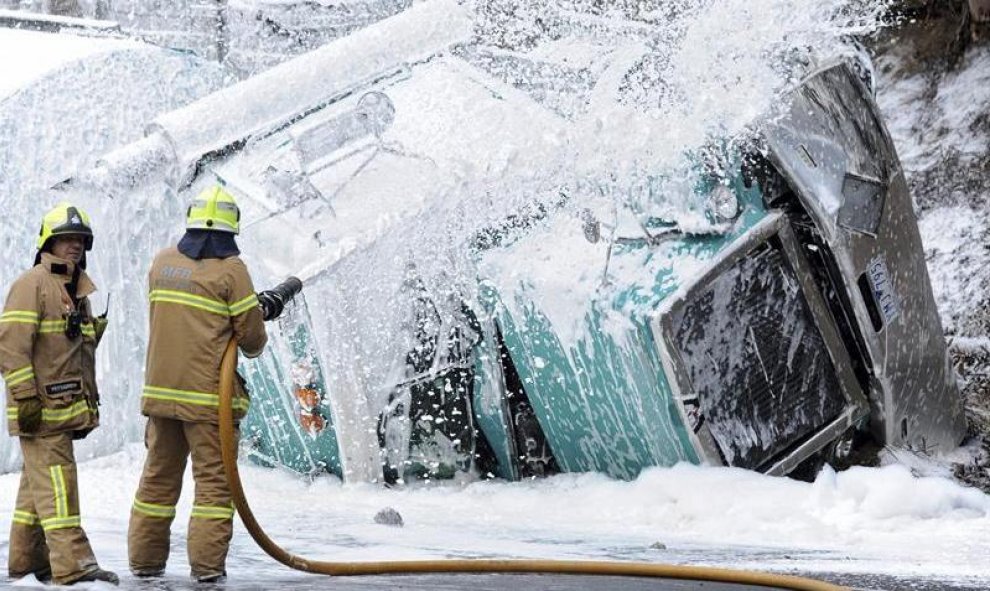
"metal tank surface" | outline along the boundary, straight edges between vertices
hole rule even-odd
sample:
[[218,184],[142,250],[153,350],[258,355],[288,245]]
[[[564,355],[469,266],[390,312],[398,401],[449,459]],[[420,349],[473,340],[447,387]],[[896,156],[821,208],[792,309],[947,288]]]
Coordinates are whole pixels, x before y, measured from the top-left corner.
[[[856,64],[843,61],[810,72],[787,100],[784,112],[759,124],[757,143],[698,146],[692,183],[678,187],[677,198],[696,204],[686,215],[567,209],[567,194],[537,197],[459,237],[460,252],[430,255],[431,241],[456,231],[428,233],[425,243],[412,244],[413,230],[441,223],[449,210],[480,218],[491,213],[467,197],[501,183],[508,146],[524,146],[527,161],[554,163],[588,92],[600,90],[581,76],[558,76],[563,66],[526,55],[524,67],[547,70],[579,90],[569,95],[548,86],[529,93],[497,79],[488,69],[518,65],[512,54],[473,47],[471,17],[453,0],[431,0],[157,119],[144,139],[109,155],[68,183],[112,193],[169,176],[180,200],[219,180],[238,196],[244,218],[241,245],[259,285],[296,274],[307,286],[270,333],[271,345],[260,359],[241,362],[254,402],[241,430],[244,450],[258,461],[307,474],[330,472],[350,481],[402,482],[496,476],[512,480],[569,471],[596,471],[631,480],[645,468],[685,462],[736,466],[778,475],[840,454],[862,438],[932,452],[953,448],[965,433],[961,402],[948,361],[911,203],[897,157]],[[621,79],[629,64],[620,52],[592,67],[602,78]],[[633,171],[662,185],[676,170]],[[553,194],[536,179],[522,179],[521,186]],[[488,163],[488,169],[467,170],[464,163]]]

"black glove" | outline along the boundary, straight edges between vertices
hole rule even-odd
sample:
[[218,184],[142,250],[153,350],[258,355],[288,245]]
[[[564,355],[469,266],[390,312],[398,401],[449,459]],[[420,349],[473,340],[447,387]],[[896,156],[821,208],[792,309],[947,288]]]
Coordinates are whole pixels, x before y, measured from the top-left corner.
[[257,294],[260,306],[263,313],[263,320],[268,321],[273,320],[279,317],[284,308],[284,302],[280,294],[272,290],[266,290]]
[[269,321],[278,318],[285,306],[285,302],[291,299],[302,290],[302,281],[295,277],[288,277],[287,279],[272,289],[263,291],[258,294],[259,304],[262,309],[264,321]]
[[41,426],[43,405],[41,399],[37,397],[32,397],[17,401],[17,415],[18,429],[21,434],[32,434],[37,432]]
[[109,320],[104,316],[100,316],[93,319],[93,326],[95,335],[95,339],[97,346],[101,341],[103,336],[108,326]]

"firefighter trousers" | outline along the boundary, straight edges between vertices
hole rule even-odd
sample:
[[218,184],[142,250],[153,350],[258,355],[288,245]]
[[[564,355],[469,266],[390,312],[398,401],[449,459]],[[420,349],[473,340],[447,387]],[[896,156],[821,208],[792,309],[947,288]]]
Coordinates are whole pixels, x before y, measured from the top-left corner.
[[19,438],[24,462],[11,526],[8,561],[8,572],[11,577],[18,578],[32,573],[43,576],[50,572],[55,584],[72,583],[98,566],[87,537],[81,525],[76,467],[71,433],[58,433],[53,435]]
[[129,568],[136,574],[153,574],[163,572],[169,555],[170,531],[181,489],[187,459],[191,454],[195,493],[187,534],[187,551],[193,577],[202,578],[225,573],[225,563],[232,534],[234,510],[222,462],[218,425],[149,416],[146,431],[147,458],[131,511],[128,535]]

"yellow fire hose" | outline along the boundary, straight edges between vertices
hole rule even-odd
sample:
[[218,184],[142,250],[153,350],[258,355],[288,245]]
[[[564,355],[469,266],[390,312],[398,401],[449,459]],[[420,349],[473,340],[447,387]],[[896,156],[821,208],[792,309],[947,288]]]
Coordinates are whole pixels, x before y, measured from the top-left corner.
[[268,537],[256,520],[247,502],[239,475],[237,463],[237,443],[234,432],[232,403],[237,356],[236,342],[231,339],[222,359],[219,392],[219,425],[223,463],[235,507],[250,535],[268,555],[290,568],[311,573],[340,576],[396,574],[451,573],[526,573],[607,576],[646,577],[730,583],[802,591],[849,591],[844,587],[794,576],[705,567],[626,562],[537,560],[500,560],[478,559],[370,562],[330,562],[310,560],[287,552]]

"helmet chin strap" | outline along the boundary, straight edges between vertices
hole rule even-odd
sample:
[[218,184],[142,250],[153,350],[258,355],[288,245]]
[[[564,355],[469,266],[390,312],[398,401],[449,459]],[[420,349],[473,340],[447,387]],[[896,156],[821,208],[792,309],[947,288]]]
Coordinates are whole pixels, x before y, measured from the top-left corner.
[[66,290],[70,297],[74,308],[78,308],[79,300],[77,296],[78,286],[78,282],[81,272],[83,263],[85,259],[85,254],[79,264],[75,265],[72,275],[71,280],[65,284]]
[[51,249],[52,241],[50,240],[46,241],[42,248],[36,251],[34,266],[41,264],[42,254],[48,252],[46,253],[51,253]]

